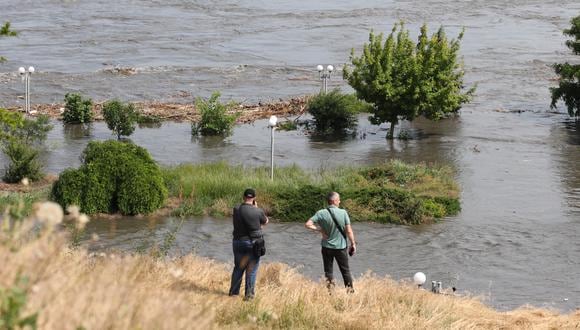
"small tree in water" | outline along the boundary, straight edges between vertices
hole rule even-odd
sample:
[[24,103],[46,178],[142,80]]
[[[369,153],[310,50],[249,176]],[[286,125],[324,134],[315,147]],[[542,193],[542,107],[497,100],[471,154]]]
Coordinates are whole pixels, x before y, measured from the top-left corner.
[[199,122],[192,124],[192,135],[196,136],[200,134],[203,136],[228,135],[232,130],[236,120],[238,117],[238,113],[229,113],[237,104],[234,102],[230,102],[226,104],[222,104],[219,100],[221,94],[215,91],[207,101],[201,98],[197,98],[195,104],[196,109],[201,115]]
[[367,104],[357,99],[355,95],[351,94],[342,94],[339,89],[335,89],[327,94],[322,93],[315,96],[309,100],[307,106],[308,110],[314,119],[315,127],[317,133],[325,134],[329,133],[334,134],[344,134],[347,130],[356,128],[357,120],[356,115],[360,112],[368,112],[370,108]]
[[373,114],[369,119],[374,124],[391,123],[387,138],[391,140],[394,136],[394,128],[400,119],[411,121],[421,115],[433,120],[437,120],[458,111],[464,103],[469,102],[476,88],[472,88],[463,94],[463,66],[458,57],[463,32],[456,38],[449,41],[442,27],[429,38],[426,25],[422,26],[417,45],[412,41],[402,22],[395,25],[383,44],[383,34],[375,35],[371,30],[368,44],[364,45],[363,52],[359,57],[355,56],[354,48],[351,53],[352,70],[345,64],[343,76],[353,88],[359,98],[374,105]]
[[134,132],[138,118],[137,113],[133,104],[124,104],[118,100],[112,100],[107,102],[103,106],[103,116],[108,128],[116,134],[118,140],[120,140],[121,136],[129,136]]
[[[580,64],[574,65],[567,63],[554,64],[555,73],[559,75],[559,83],[558,87],[550,88],[552,98],[551,103],[551,108],[555,108],[558,101],[561,100],[566,104],[569,115],[578,119],[580,116]],[[564,34],[573,38],[573,39],[566,41],[566,46],[576,55],[580,55],[580,15],[571,20],[571,28],[564,30]]]

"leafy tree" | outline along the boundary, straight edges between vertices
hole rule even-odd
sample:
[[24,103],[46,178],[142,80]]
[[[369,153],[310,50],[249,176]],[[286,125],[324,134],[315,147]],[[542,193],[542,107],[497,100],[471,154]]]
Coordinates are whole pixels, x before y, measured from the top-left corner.
[[90,123],[93,120],[92,101],[90,98],[83,98],[80,94],[74,93],[67,93],[65,96],[65,109],[63,113],[63,121],[68,124]]
[[196,135],[200,134],[204,136],[223,135],[228,135],[231,131],[239,115],[238,113],[230,114],[231,110],[237,105],[235,102],[230,102],[226,104],[219,103],[220,92],[214,92],[207,102],[201,98],[196,98],[195,106],[201,116],[200,121],[192,124],[192,135]]
[[[576,118],[580,117],[580,64],[573,65],[566,62],[561,64],[554,64],[553,66],[555,71],[559,76],[559,83],[558,87],[550,88],[552,98],[551,101],[551,108],[555,108],[558,101],[561,100],[566,104],[569,115]],[[571,28],[563,30],[565,35],[572,37],[572,39],[566,41],[566,46],[576,55],[580,55],[580,15],[571,20]]]
[[12,183],[20,182],[25,177],[33,181],[43,178],[42,167],[38,159],[39,155],[39,144],[46,139],[48,132],[52,129],[52,125],[50,125],[48,116],[40,116],[35,120],[26,118],[20,113],[0,109],[0,147],[9,159],[9,163],[4,174],[3,179],[5,182]]
[[114,132],[117,136],[117,139],[120,140],[121,136],[129,136],[134,132],[136,125],[138,115],[133,104],[124,104],[118,100],[107,101],[103,106],[103,116],[108,128]]
[[342,75],[356,91],[357,97],[373,105],[373,114],[369,119],[373,124],[390,123],[390,128],[387,138],[392,139],[394,135],[394,128],[400,119],[413,121],[417,116],[422,115],[430,119],[436,120],[458,111],[462,104],[470,100],[475,87],[462,94],[464,70],[458,57],[462,32],[457,39],[448,40],[442,27],[429,38],[426,25],[422,26],[420,35],[416,44],[410,39],[408,30],[404,30],[404,23],[399,23],[394,26],[389,36],[383,41],[383,34],[376,35],[371,31],[369,37],[369,43],[365,44],[361,55],[356,57],[353,49],[350,57],[353,67],[352,71],[346,64]]
[[314,119],[316,131],[320,133],[344,133],[346,129],[351,129],[355,127],[357,122],[357,114],[366,110],[364,103],[359,100],[353,94],[343,94],[337,89],[325,94],[321,93],[309,100],[307,107]]

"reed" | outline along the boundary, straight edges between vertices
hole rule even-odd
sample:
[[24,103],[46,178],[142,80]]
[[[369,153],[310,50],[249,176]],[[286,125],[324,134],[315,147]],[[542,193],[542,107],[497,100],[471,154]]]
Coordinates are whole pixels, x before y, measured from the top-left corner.
[[256,299],[246,302],[239,297],[227,297],[231,266],[193,255],[174,258],[164,258],[144,254],[90,253],[84,248],[72,248],[59,223],[63,212],[53,204],[36,206],[36,212],[30,221],[15,222],[13,227],[4,226],[7,217],[0,222],[0,288],[1,302],[11,292],[24,293],[23,304],[7,306],[0,304],[0,324],[10,316],[14,321],[36,314],[38,329],[206,329],[210,328],[263,329],[282,328],[291,329],[569,329],[577,327],[580,323],[580,312],[563,315],[557,312],[529,307],[507,312],[498,312],[486,306],[477,298],[434,294],[418,289],[406,282],[398,282],[369,273],[357,277],[354,284],[355,294],[349,294],[338,288],[330,294],[322,283],[305,278],[294,269],[279,263],[263,263],[258,274]]
[[182,165],[164,169],[164,176],[171,196],[181,199],[181,205],[174,211],[174,215],[183,216],[208,214],[215,216],[231,216],[233,206],[240,201],[243,190],[248,187],[257,189],[259,206],[263,208],[273,217],[283,221],[303,221],[324,205],[324,197],[328,191],[338,191],[342,195],[343,206],[349,210],[352,221],[371,221],[407,224],[418,224],[445,216],[456,214],[460,209],[458,194],[459,190],[450,170],[444,167],[428,167],[422,164],[409,165],[396,160],[382,165],[361,168],[345,167],[315,171],[306,171],[296,166],[277,168],[275,174],[275,180],[270,180],[268,168],[251,168],[220,163],[189,165]]

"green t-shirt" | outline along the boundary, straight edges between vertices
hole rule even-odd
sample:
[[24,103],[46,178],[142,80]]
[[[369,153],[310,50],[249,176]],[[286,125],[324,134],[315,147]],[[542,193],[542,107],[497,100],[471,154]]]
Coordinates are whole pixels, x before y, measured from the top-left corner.
[[[324,247],[332,249],[343,249],[347,247],[347,241],[337,228],[332,218],[327,209],[320,209],[311,219],[314,223],[319,225],[328,235],[328,240],[322,239],[321,244]],[[333,205],[329,207],[333,213],[339,225],[346,233],[345,226],[350,224],[350,219],[346,210],[341,209]]]

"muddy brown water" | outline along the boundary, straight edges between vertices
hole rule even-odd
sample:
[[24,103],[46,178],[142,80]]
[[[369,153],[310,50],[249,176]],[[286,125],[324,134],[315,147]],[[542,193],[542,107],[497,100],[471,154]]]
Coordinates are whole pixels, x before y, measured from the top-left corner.
[[[421,120],[401,125],[412,134],[412,140],[386,142],[384,127],[371,126],[361,115],[357,137],[341,141],[318,140],[300,132],[276,132],[276,166],[295,164],[315,170],[344,165],[372,164],[395,159],[451,165],[462,188],[462,213],[435,224],[413,227],[358,223],[354,227],[361,250],[351,263],[356,276],[369,270],[398,280],[411,277],[416,271],[426,272],[428,281],[436,280],[483,297],[489,305],[505,310],[526,304],[568,311],[580,307],[580,245],[577,238],[580,230],[580,130],[564,113],[550,113],[548,87],[554,84],[550,63],[575,59],[564,49],[562,32],[571,17],[580,14],[578,1],[401,1],[223,1],[218,4],[208,1],[46,1],[41,3],[6,0],[0,3],[1,20],[10,20],[20,37],[0,39],[0,54],[10,60],[0,65],[0,106],[21,105],[22,84],[15,72],[18,66],[35,65],[38,72],[32,78],[32,102],[60,102],[65,92],[80,91],[98,100],[114,97],[130,100],[192,101],[195,96],[206,96],[219,89],[226,99],[255,102],[312,93],[319,88],[315,64],[334,64],[339,70],[330,84],[348,90],[340,76],[340,66],[347,61],[350,47],[359,47],[368,38],[368,30],[389,31],[392,24],[402,18],[413,32],[425,21],[431,26],[444,23],[449,34],[455,36],[463,26],[467,31],[462,45],[468,85],[479,84],[475,101],[463,109],[460,117],[436,123]],[[130,139],[147,148],[161,164],[221,161],[254,166],[269,165],[269,131],[264,120],[237,127],[230,138],[191,138],[188,123],[165,123],[159,128],[139,128]],[[93,249],[142,250],[162,241],[182,220],[171,218],[158,220],[142,219],[103,220],[91,222],[86,233],[102,237],[97,243],[84,242]],[[269,250],[265,260],[287,262],[317,280],[323,273],[316,236],[306,232],[301,223],[272,223],[267,230]],[[190,218],[182,222],[172,253],[195,253],[231,263],[230,219]],[[79,154],[90,139],[104,140],[112,137],[102,122],[87,128],[56,124],[47,141],[48,152],[43,156],[49,173],[79,164]],[[131,68],[128,76],[115,68]]]

